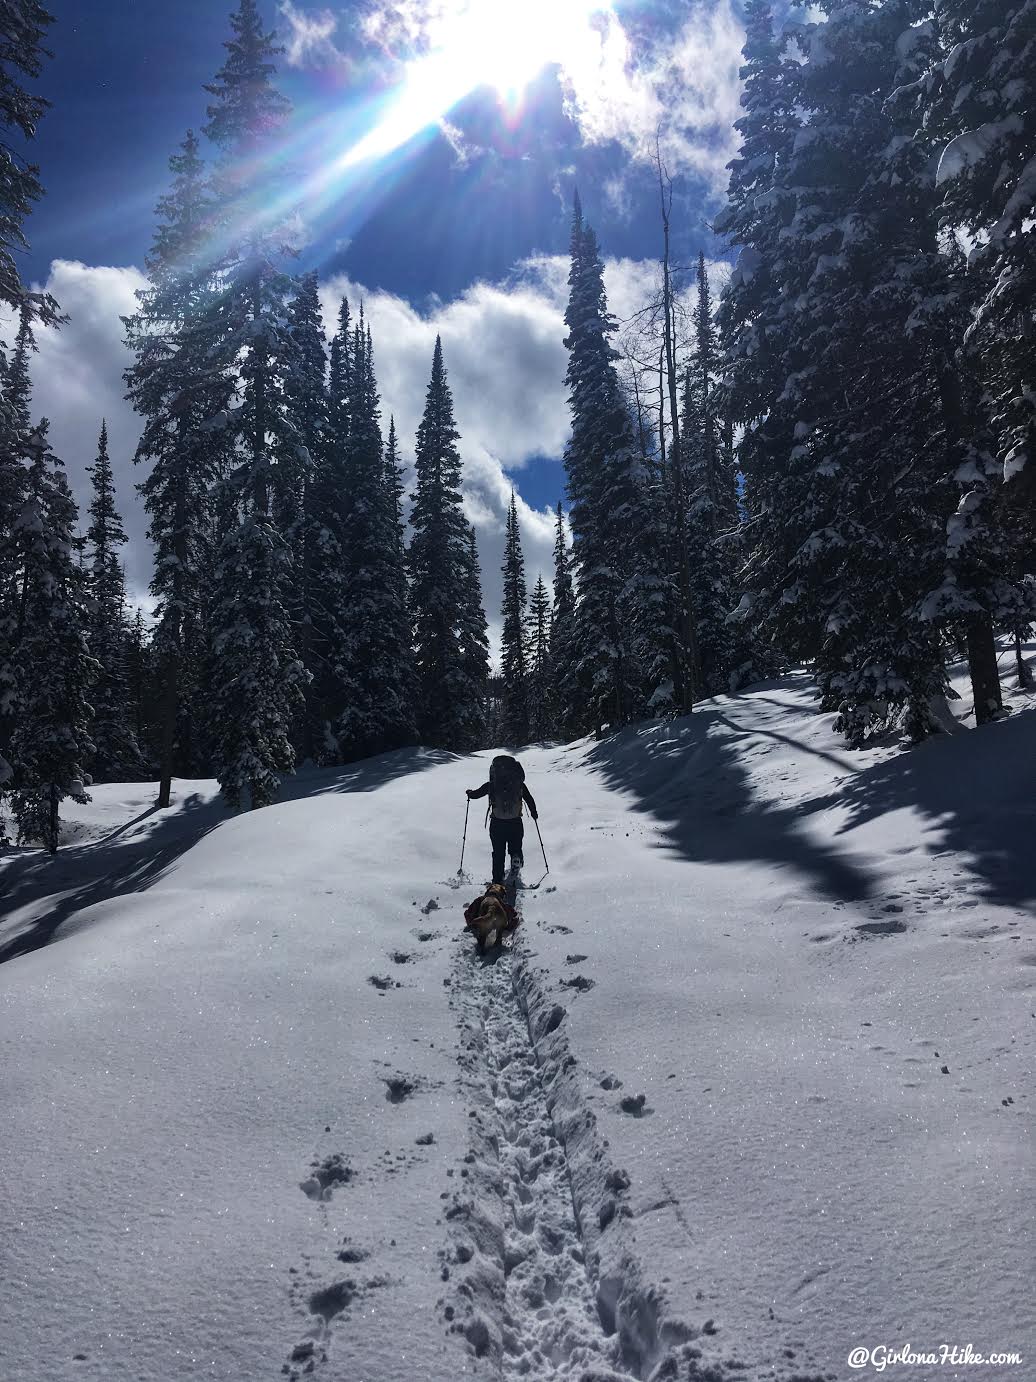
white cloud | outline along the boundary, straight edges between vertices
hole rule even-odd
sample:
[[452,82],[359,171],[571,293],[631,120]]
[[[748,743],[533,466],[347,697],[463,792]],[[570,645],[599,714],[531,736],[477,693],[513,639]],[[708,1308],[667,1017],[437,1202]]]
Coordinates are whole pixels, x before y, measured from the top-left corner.
[[344,59],[333,40],[338,20],[329,10],[302,12],[289,0],[283,0],[278,8],[288,25],[288,32],[285,38],[285,55],[290,66],[301,66],[305,64],[336,65]]
[[566,106],[588,144],[617,141],[636,162],[653,162],[657,133],[664,161],[671,175],[690,172],[700,175],[716,194],[726,187],[725,165],[737,149],[737,135],[732,123],[740,116],[740,85],[738,76],[744,32],[729,0],[704,0],[693,7],[676,36],[660,33],[650,46],[637,47],[615,15],[607,12],[601,21],[598,51],[586,50],[564,66],[561,77],[567,94]]

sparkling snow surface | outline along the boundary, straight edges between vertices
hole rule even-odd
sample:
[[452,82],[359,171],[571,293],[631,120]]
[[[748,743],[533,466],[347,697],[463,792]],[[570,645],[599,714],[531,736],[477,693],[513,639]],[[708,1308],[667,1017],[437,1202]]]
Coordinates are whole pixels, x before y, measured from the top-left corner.
[[[1033,1376],[1033,1142],[1036,855],[1036,714],[900,752],[848,753],[795,676],[701,706],[688,720],[522,755],[552,868],[539,888],[518,892],[524,923],[506,949],[479,960],[460,918],[489,868],[480,802],[470,811],[464,881],[457,878],[466,788],[484,781],[490,756],[396,753],[349,771],[303,773],[272,808],[229,819],[208,783],[176,782],[170,811],[151,811],[154,785],[95,787],[57,861],[18,851],[1,865],[0,974],[0,1376],[6,1382],[250,1382],[292,1375],[327,1382],[450,1382],[456,1378],[847,1378],[852,1347],[1021,1351],[1022,1367],[889,1367],[899,1379]],[[544,874],[534,828],[526,833],[526,883]]]

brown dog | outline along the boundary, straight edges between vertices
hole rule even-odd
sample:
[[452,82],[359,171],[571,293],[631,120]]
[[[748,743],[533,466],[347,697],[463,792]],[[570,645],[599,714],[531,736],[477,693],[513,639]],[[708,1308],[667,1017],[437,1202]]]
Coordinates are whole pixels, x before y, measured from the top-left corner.
[[484,895],[471,903],[465,912],[466,926],[476,934],[479,952],[493,947],[506,931],[512,930],[517,923],[516,915],[506,902],[504,885],[494,883],[489,886]]

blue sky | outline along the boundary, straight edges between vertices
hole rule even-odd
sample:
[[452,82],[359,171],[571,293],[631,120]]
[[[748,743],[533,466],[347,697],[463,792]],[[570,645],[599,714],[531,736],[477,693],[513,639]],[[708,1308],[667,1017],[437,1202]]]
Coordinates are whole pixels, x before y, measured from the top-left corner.
[[[418,135],[338,175],[327,172],[392,110],[410,65],[443,41],[431,0],[368,0],[363,6],[259,0],[264,17],[288,47],[277,80],[295,105],[292,177],[304,188],[302,268],[320,269],[330,314],[341,291],[365,298],[372,320],[384,409],[396,413],[404,448],[412,443],[435,332],[441,330],[468,461],[468,505],[479,532],[492,617],[507,495],[513,482],[519,495],[530,565],[546,569],[551,544],[547,512],[563,494],[559,458],[565,432],[561,314],[572,190],[576,185],[607,257],[612,308],[625,316],[650,292],[651,262],[659,252],[657,193],[649,154],[659,122],[666,161],[676,178],[675,248],[678,260],[723,255],[707,226],[722,190],[737,110],[739,15],[733,0],[702,0],[698,5],[643,0],[591,15],[588,0],[494,1],[504,41],[464,51],[463,97],[446,111],[433,110]],[[103,409],[120,452],[123,501],[134,546],[129,563],[131,582],[144,589],[148,558],[132,491],[135,420],[122,403],[119,313],[129,310],[153,231],[153,205],[167,183],[167,160],[188,127],[201,128],[208,98],[202,88],[222,62],[231,0],[48,0],[56,19],[48,41],[54,55],[38,85],[52,102],[34,147],[47,194],[30,219],[29,277],[49,283],[72,318],[60,341],[41,341],[36,404],[49,412],[74,480],[89,456]],[[557,14],[574,14],[571,42],[557,39],[530,81],[505,97],[479,79],[523,43],[536,60],[537,4],[541,29],[554,31]]]

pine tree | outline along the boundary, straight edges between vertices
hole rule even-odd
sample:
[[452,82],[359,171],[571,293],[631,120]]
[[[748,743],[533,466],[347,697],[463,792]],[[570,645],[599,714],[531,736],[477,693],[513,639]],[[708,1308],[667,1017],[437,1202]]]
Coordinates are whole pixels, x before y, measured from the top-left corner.
[[[791,242],[789,230],[795,209],[794,195],[783,179],[801,123],[798,64],[782,52],[784,44],[775,37],[769,0],[747,0],[745,11],[746,38],[743,48],[741,118],[734,124],[743,139],[739,153],[732,162],[727,204],[716,220],[716,230],[740,250],[737,263],[722,296],[718,317],[722,378],[720,407],[726,417],[744,427],[737,454],[744,485],[745,532],[748,546],[748,577],[737,612],[737,630],[743,638],[771,648],[779,630],[770,615],[798,542],[780,512],[789,454],[794,443],[795,413],[781,398],[786,376],[787,338],[792,299],[783,288]],[[783,655],[774,648],[773,661],[780,664]]]
[[99,665],[93,692],[94,715],[93,728],[94,756],[90,767],[95,781],[139,781],[144,767],[129,709],[124,622],[125,580],[118,552],[127,539],[115,502],[114,481],[109,453],[106,422],[102,420],[96,460],[87,472],[92,476],[93,496],[89,510],[91,521],[85,536],[89,551],[88,580],[90,607],[87,629],[90,651]]
[[[901,114],[917,148],[936,166],[938,213],[947,236],[965,230],[973,243],[965,267],[961,253],[946,257],[957,271],[958,292],[941,296],[965,305],[966,313],[954,325],[953,345],[963,343],[959,354],[944,345],[940,381],[960,500],[948,526],[946,578],[928,607],[944,616],[955,614],[964,621],[978,724],[996,715],[1001,702],[993,628],[1008,632],[1019,645],[1036,617],[1033,552],[1036,548],[1036,413],[1027,379],[1036,331],[1036,229],[1036,125],[1031,114],[1036,84],[1031,64],[1036,17],[1032,4],[1007,0],[946,0],[924,28],[928,63],[916,81],[896,95],[915,98]],[[930,325],[945,343],[948,312],[937,308]]]
[[541,741],[550,737],[552,731],[551,698],[552,684],[551,649],[551,599],[541,574],[537,579],[530,602],[529,618],[530,638],[530,652],[528,682],[529,736],[531,741]]
[[150,588],[156,603],[156,621],[151,650],[161,688],[157,730],[160,783],[158,805],[168,806],[174,772],[191,777],[207,774],[211,698],[207,689],[211,664],[206,627],[216,554],[216,487],[226,470],[233,435],[223,424],[235,390],[231,351],[214,349],[208,321],[217,293],[210,241],[214,211],[196,136],[189,131],[179,151],[170,158],[171,188],[158,202],[159,225],[147,264],[149,287],[138,294],[139,311],[125,320],[127,343],[136,359],[125,375],[130,400],[145,420],[135,459],[150,468],[139,488],[149,520],[149,534],[155,550],[155,568]]
[[0,419],[0,775],[9,780],[10,765],[3,754],[13,728],[14,666],[6,654],[14,647],[20,624],[18,590],[19,552],[14,539],[15,524],[25,503],[27,441],[32,431],[30,413],[31,390],[29,356],[36,348],[32,330],[30,310],[23,305],[14,353],[3,372]]
[[738,602],[735,594],[738,557],[736,483],[730,450],[723,446],[723,423],[717,386],[718,350],[710,289],[703,255],[699,255],[698,298],[693,314],[695,353],[684,374],[682,403],[681,436],[685,451],[687,475],[689,544],[694,558],[694,596],[697,615],[702,688],[707,696],[729,691],[734,670],[742,660],[727,616]]
[[327,429],[323,455],[314,478],[314,525],[317,534],[311,600],[310,651],[314,681],[309,690],[314,755],[323,763],[338,763],[341,751],[334,728],[346,708],[345,693],[339,677],[339,659],[348,637],[349,616],[347,586],[348,575],[349,475],[350,432],[353,395],[352,366],[353,334],[348,301],[343,297],[339,309],[337,331],[331,342],[327,398]]
[[276,139],[291,106],[271,83],[278,49],[261,24],[254,0],[240,0],[225,64],[208,90],[214,98],[205,132],[220,152],[214,185],[220,200],[222,251],[218,265],[222,291],[206,318],[215,348],[236,360],[241,405],[226,416],[226,431],[235,441],[239,459],[234,488],[235,519],[222,542],[218,566],[219,599],[214,613],[216,681],[213,690],[217,772],[226,800],[233,805],[267,805],[276,793],[280,773],[294,770],[292,728],[301,707],[306,674],[295,653],[287,604],[292,573],[291,550],[275,516],[292,505],[298,466],[298,442],[286,395],[288,381],[299,369],[299,352],[286,311],[292,283],[279,262],[285,252],[278,231],[280,201],[275,185],[260,182],[258,169],[276,150]]
[[401,556],[404,551],[404,528],[403,497],[405,490],[403,475],[402,462],[399,455],[394,416],[390,416],[389,431],[385,449],[385,486],[390,499],[390,512],[395,529],[397,550]]
[[365,325],[362,306],[352,340],[350,418],[345,468],[347,481],[344,544],[346,567],[344,640],[335,660],[336,680],[343,690],[344,708],[334,728],[343,761],[370,756],[414,741],[413,689],[414,677],[406,603],[402,596],[395,496],[388,487],[379,418],[379,401],[374,371],[371,333]]
[[52,326],[60,320],[57,304],[50,295],[27,291],[21,280],[14,255],[28,250],[23,224],[42,194],[38,167],[15,152],[12,142],[18,135],[29,141],[35,137],[37,123],[50,103],[25,89],[19,78],[38,79],[48,52],[43,46],[47,29],[54,19],[37,0],[4,0],[0,60],[3,66],[3,79],[0,83],[0,126],[5,131],[4,146],[3,201],[0,210],[0,301],[15,310],[25,309],[30,317]]
[[[747,427],[744,446],[752,542],[749,601],[795,655],[814,659],[825,706],[839,711],[837,723],[855,745],[902,717],[916,739],[936,727],[930,703],[947,691],[939,623],[929,595],[940,582],[946,558],[946,527],[955,503],[954,469],[946,464],[949,431],[961,422],[947,411],[945,354],[932,328],[930,304],[953,299],[946,260],[937,241],[928,156],[910,136],[916,122],[898,116],[894,98],[923,72],[931,30],[914,0],[868,8],[848,0],[824,0],[824,20],[799,27],[803,64],[781,69],[769,135],[763,111],[757,129],[766,138],[783,129],[784,152],[774,151],[772,185],[745,202],[732,181],[734,200],[724,224],[747,246],[723,307],[729,395]],[[809,121],[789,143],[791,110],[797,108]]]
[[458,613],[458,632],[463,680],[463,698],[460,708],[460,738],[465,747],[472,749],[486,745],[489,726],[489,640],[481,584],[481,575],[474,528],[467,524],[467,545],[462,570],[461,603]]
[[946,226],[966,229],[974,240],[968,271],[981,281],[981,297],[964,345],[979,359],[1005,479],[1015,491],[1008,498],[1025,511],[1030,542],[1036,539],[1036,415],[1032,399],[1031,373],[1036,325],[1036,137],[1036,74],[1033,57],[1036,17],[1032,0],[943,0],[937,8],[941,51],[921,86],[926,127],[936,136],[941,214]]
[[471,682],[473,660],[478,656],[470,641],[473,620],[471,532],[461,506],[461,462],[456,444],[459,438],[454,421],[452,397],[444,368],[441,340],[437,337],[423,416],[417,432],[415,471],[416,483],[411,519],[412,537],[408,555],[412,617],[414,622],[415,698],[421,742],[446,749],[467,749],[471,744],[473,702],[485,691]]
[[527,588],[515,496],[513,491],[507,517],[504,557],[502,569],[503,583],[501,666],[503,688],[501,732],[506,742],[518,746],[525,744],[529,738],[529,640],[527,624]]
[[20,839],[41,841],[52,854],[59,846],[60,802],[67,797],[86,802],[85,765],[94,749],[89,735],[93,709],[85,697],[98,671],[87,645],[86,577],[74,557],[78,515],[61,462],[51,453],[45,419],[27,440],[28,466],[23,507],[14,524],[13,538],[17,557],[18,617],[13,650],[13,715],[15,727],[10,740],[12,804]]
[[126,669],[126,681],[129,711],[129,722],[145,763],[146,771],[150,772],[156,716],[154,700],[154,671],[151,644],[141,608],[133,609],[132,618],[127,613],[123,625]]
[[571,554],[566,537],[562,504],[557,504],[554,556],[553,600],[550,623],[549,661],[552,671],[551,692],[549,701],[550,733],[566,740],[578,732],[583,720],[577,671],[576,626],[575,622],[576,604],[571,567]]
[[318,586],[321,580],[322,525],[319,517],[320,498],[326,487],[321,473],[328,465],[329,436],[327,358],[316,272],[301,276],[289,309],[290,331],[296,354],[295,368],[285,377],[285,390],[289,414],[295,429],[294,462],[286,483],[281,479],[276,517],[292,553],[294,575],[288,603],[295,645],[302,665],[309,675],[297,738],[302,759],[313,759],[321,735],[320,716],[316,698],[321,668],[313,638]]
[[672,615],[673,593],[665,572],[665,546],[659,509],[651,490],[651,478],[637,447],[633,424],[614,365],[616,354],[608,341],[615,324],[608,312],[603,280],[603,266],[593,230],[584,226],[577,197],[573,216],[569,301],[565,315],[569,361],[566,375],[573,428],[565,453],[575,564],[580,577],[576,616],[576,641],[581,698],[591,724],[623,725],[650,707],[655,714],[671,711],[675,694],[672,671],[675,655]]

